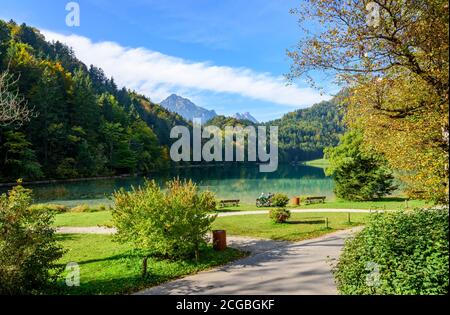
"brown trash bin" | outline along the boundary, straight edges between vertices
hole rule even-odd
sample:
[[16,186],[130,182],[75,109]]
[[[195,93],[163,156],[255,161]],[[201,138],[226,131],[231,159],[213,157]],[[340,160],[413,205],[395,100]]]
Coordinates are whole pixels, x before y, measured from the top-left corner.
[[226,231],[224,230],[214,230],[212,231],[213,235],[213,249],[217,251],[222,251],[226,249],[227,248],[226,237]]
[[298,197],[294,197],[291,199],[291,203],[296,206],[300,204],[300,198]]

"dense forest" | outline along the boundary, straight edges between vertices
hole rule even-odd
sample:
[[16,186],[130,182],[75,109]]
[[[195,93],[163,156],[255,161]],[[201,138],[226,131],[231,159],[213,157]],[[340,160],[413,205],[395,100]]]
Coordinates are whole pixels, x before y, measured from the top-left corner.
[[219,127],[219,128],[223,129],[228,126],[236,127],[239,126],[243,127],[248,126],[254,126],[255,124],[249,120],[239,119],[232,117],[225,116],[221,115],[218,115],[212,119],[207,122],[206,125],[210,125]]
[[119,89],[112,78],[107,78],[101,69],[92,66],[88,67],[78,60],[70,48],[58,42],[50,43],[35,29],[24,24],[18,25],[11,21],[7,23],[0,20],[0,73],[9,73],[10,89],[19,93],[33,114],[29,121],[22,124],[12,124],[0,126],[0,180],[13,180],[20,177],[29,180],[43,178],[70,178],[143,172],[168,167],[170,160],[168,147],[170,129],[175,125],[188,125],[183,118],[153,103],[144,96],[123,88]]
[[[31,180],[52,178],[59,179],[138,173],[144,173],[169,167],[171,162],[169,154],[171,128],[176,125],[192,126],[179,115],[152,102],[146,97],[124,87],[119,88],[112,78],[108,78],[102,70],[93,65],[87,66],[77,59],[72,49],[59,42],[47,42],[42,34],[36,29],[28,26],[0,20],[0,73],[7,74],[9,93],[18,93],[32,113],[30,120],[19,123],[1,124],[0,129],[0,181],[12,181],[20,178]],[[280,146],[280,162],[302,161],[322,157],[324,148],[338,144],[339,134],[343,133],[342,116],[333,102],[324,102],[307,109],[298,110],[266,124],[279,126]],[[218,116],[207,123],[221,127],[241,125],[255,125],[250,121],[222,116]]]
[[[279,159],[281,163],[292,163],[322,158],[323,154],[325,148],[336,146],[345,131],[342,110],[338,107],[336,98],[329,101],[327,101],[316,104],[309,108],[301,109],[285,114],[282,118],[265,123],[266,127],[273,126],[278,126],[279,130]],[[262,124],[256,124],[248,120],[241,120],[231,117],[221,116],[217,116],[206,123],[212,125],[217,126],[222,129],[227,126],[256,126]]]
[[326,101],[316,104],[309,108],[297,110],[284,115],[282,118],[268,122],[267,125],[279,126],[279,160],[282,162],[293,162],[311,160],[323,157],[323,148],[336,146],[339,142],[340,137],[345,131],[343,120],[343,114],[338,106],[336,99],[330,101]]

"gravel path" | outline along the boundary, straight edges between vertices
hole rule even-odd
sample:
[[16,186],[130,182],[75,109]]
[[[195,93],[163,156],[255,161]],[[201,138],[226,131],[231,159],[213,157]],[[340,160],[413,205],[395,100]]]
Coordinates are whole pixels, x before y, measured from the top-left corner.
[[331,265],[338,257],[345,240],[361,228],[356,228],[351,230],[341,231],[326,235],[319,238],[296,242],[282,242],[267,240],[238,237],[229,237],[228,242],[230,247],[235,247],[252,252],[250,256],[227,265],[170,282],[141,291],[138,295],[164,295],[168,294],[179,295],[189,294],[214,295],[228,295],[232,294],[247,295],[279,295],[290,294],[297,295],[301,294],[312,295],[333,295],[338,294],[331,271]]
[[90,227],[60,227],[56,228],[56,233],[63,234],[101,234],[106,235],[113,234],[117,233],[115,228],[111,228],[98,226],[92,226]]

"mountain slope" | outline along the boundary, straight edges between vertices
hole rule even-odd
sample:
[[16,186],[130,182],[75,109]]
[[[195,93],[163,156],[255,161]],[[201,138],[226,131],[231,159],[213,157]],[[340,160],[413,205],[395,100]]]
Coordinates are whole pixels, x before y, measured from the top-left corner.
[[208,110],[204,108],[200,107],[196,105],[188,99],[179,96],[175,94],[170,95],[170,96],[160,103],[160,105],[169,110],[173,112],[177,113],[187,120],[191,121],[195,118],[200,118],[204,123],[208,121],[217,116],[216,112],[213,110]]
[[118,88],[113,78],[107,78],[102,70],[92,65],[88,67],[77,58],[71,48],[58,42],[47,42],[42,34],[36,28],[0,20],[0,72],[8,71],[12,78],[19,78],[14,87],[35,114],[30,121],[23,125],[0,126],[0,181],[11,181],[21,177],[27,180],[42,178],[73,178],[136,173],[147,173],[154,170],[168,167],[171,162],[169,157],[170,131],[174,125],[189,125],[182,117],[153,103],[147,98],[125,88]]

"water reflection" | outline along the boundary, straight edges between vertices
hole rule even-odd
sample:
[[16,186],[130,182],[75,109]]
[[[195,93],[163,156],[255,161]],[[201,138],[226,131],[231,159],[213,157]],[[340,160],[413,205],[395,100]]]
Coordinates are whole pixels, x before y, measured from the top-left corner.
[[[216,193],[219,199],[239,199],[244,203],[254,203],[258,195],[262,192],[283,192],[290,196],[307,195],[319,195],[334,199],[332,179],[326,176],[323,169],[305,166],[280,165],[278,171],[271,173],[260,173],[258,167],[230,166],[220,166],[212,167],[175,169],[167,172],[150,175],[146,178],[154,179],[160,184],[171,178],[178,176],[183,179],[192,179],[202,189],[208,189]],[[39,185],[28,186],[33,189],[36,202],[59,202],[68,204],[85,203],[109,203],[107,198],[113,191],[122,187],[128,190],[133,186],[141,185],[144,181],[143,177],[124,178]]]

